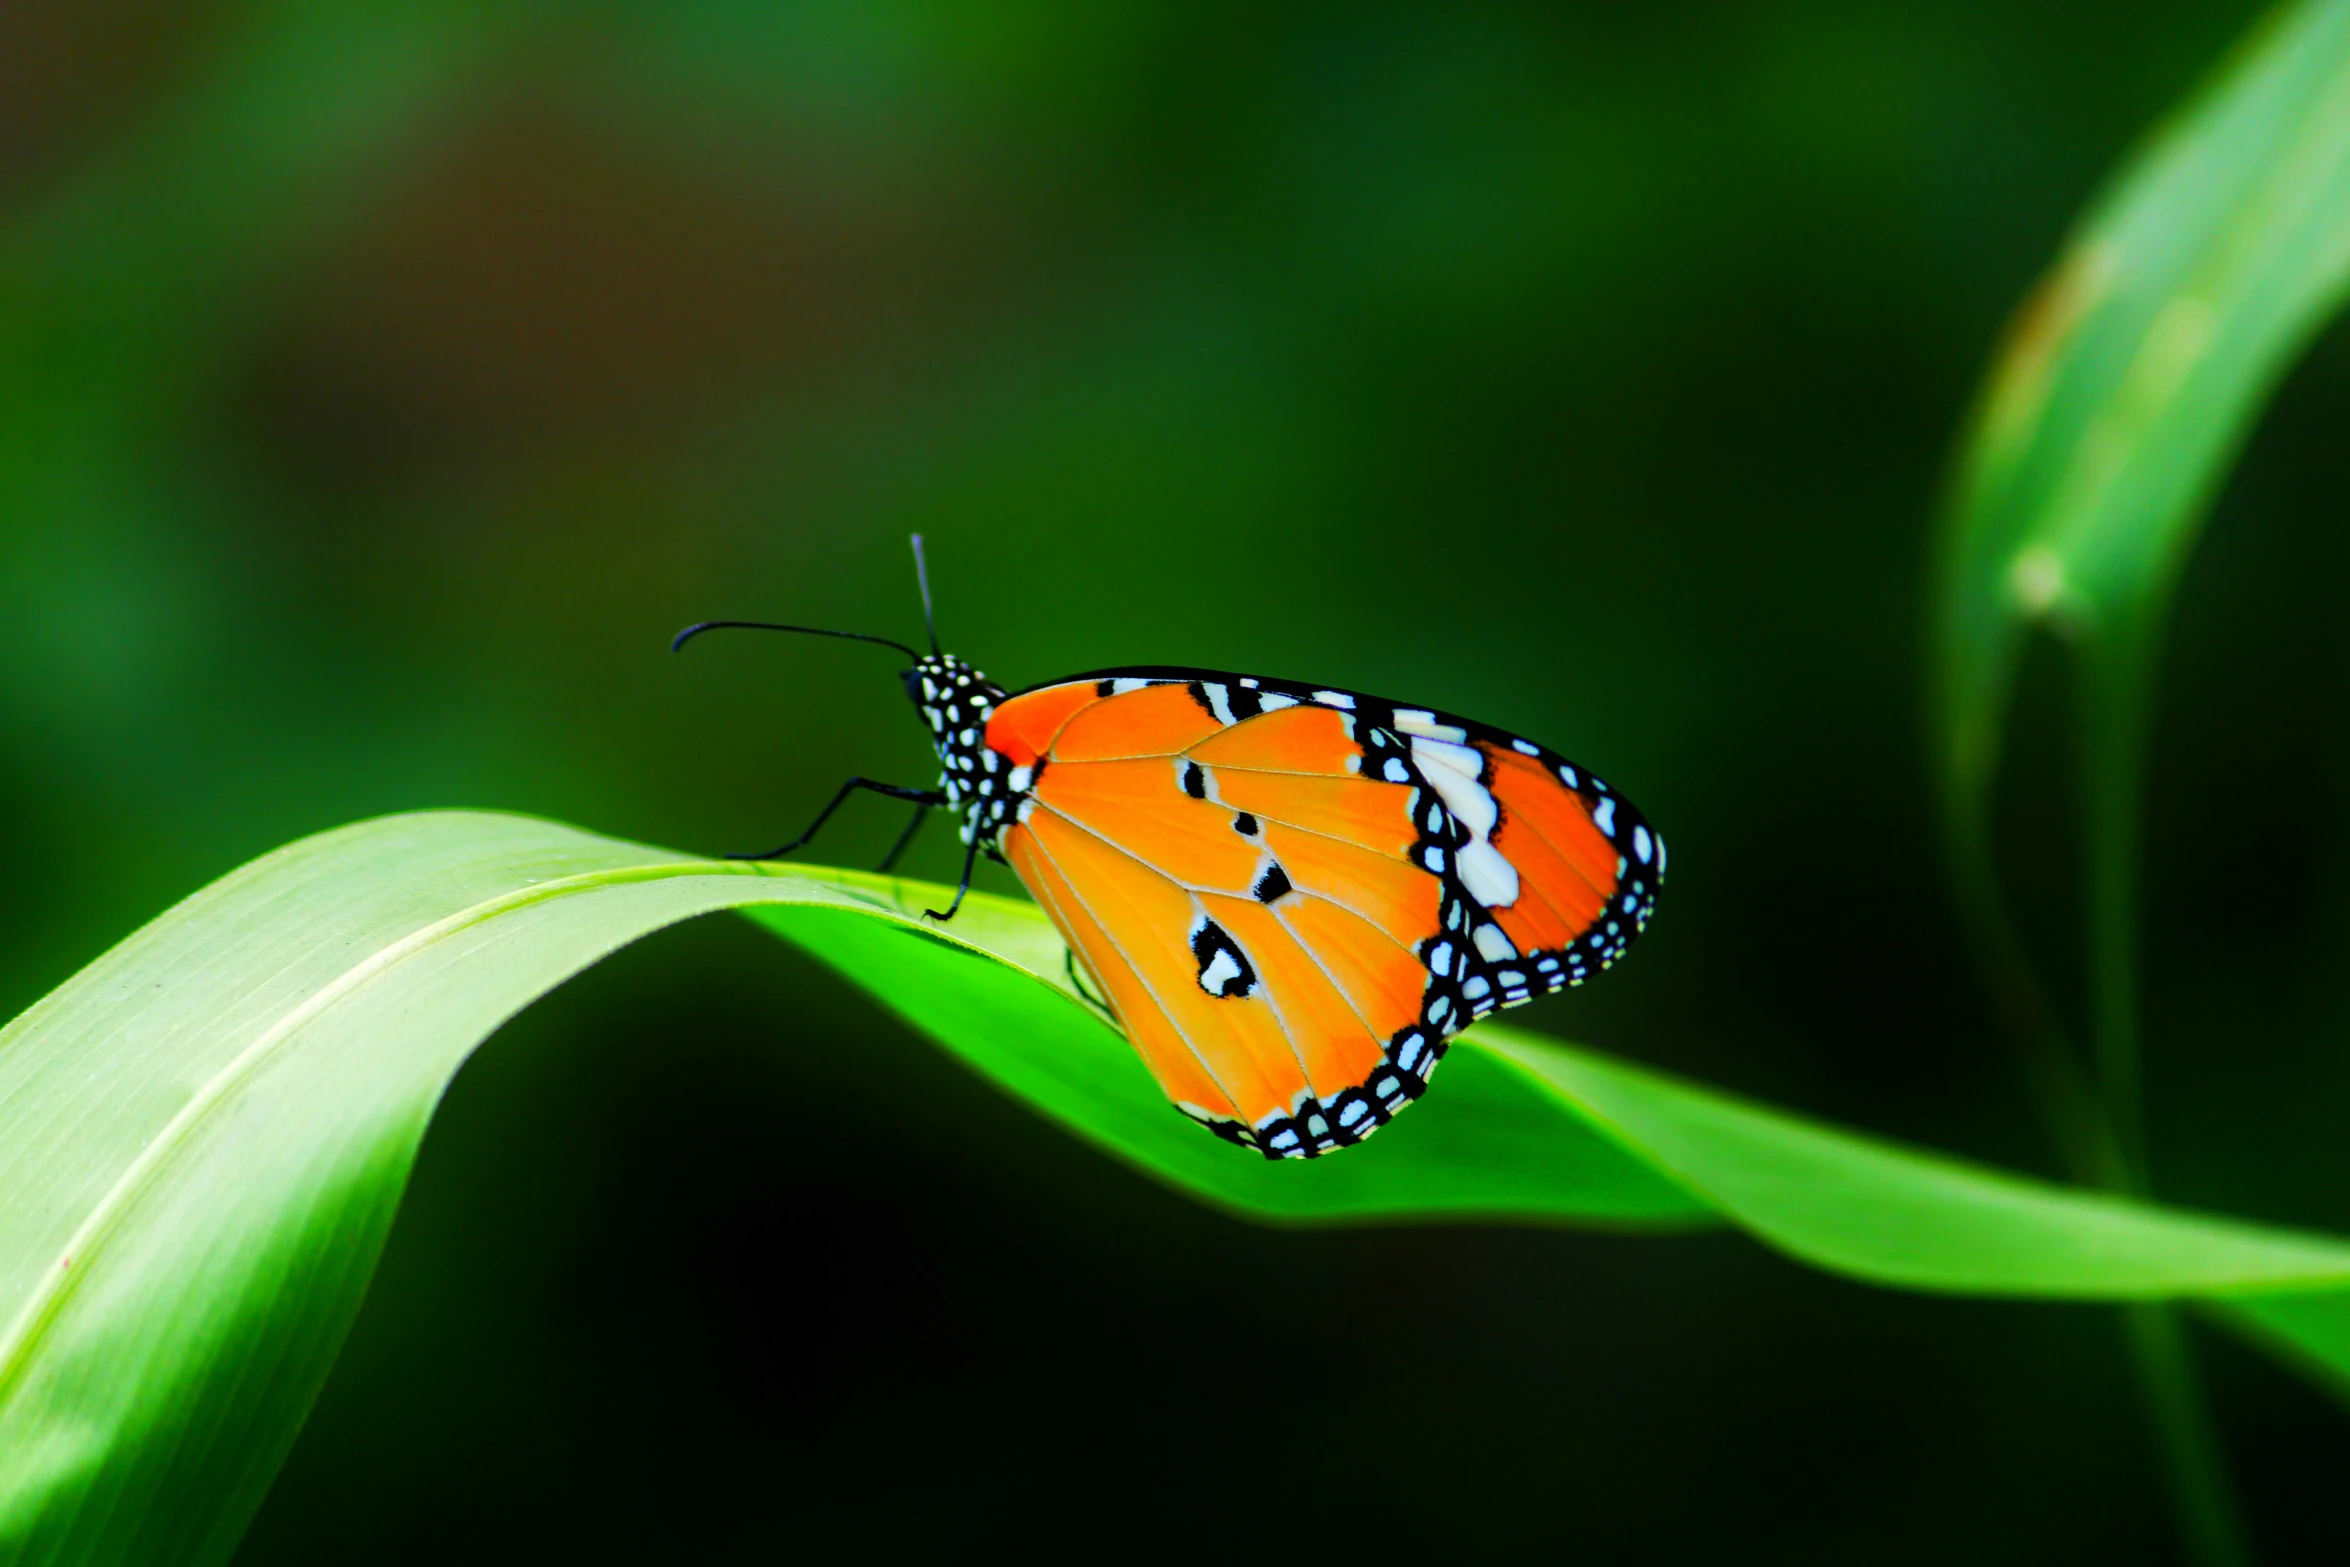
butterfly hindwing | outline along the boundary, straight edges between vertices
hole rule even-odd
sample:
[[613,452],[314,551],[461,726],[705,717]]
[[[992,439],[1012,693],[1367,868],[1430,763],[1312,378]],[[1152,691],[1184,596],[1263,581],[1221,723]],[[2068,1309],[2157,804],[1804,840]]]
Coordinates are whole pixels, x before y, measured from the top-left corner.
[[1024,791],[996,846],[1090,968],[1137,1049],[1179,1108],[1223,1135],[1274,1156],[1309,1156],[1365,1137],[1421,1092],[1449,1037],[1478,1016],[1581,980],[1612,962],[1648,920],[1664,870],[1664,847],[1630,805],[1555,753],[1483,725],[1354,693],[1192,670],[1138,669],[1083,676],[1004,698],[986,718],[986,763]]

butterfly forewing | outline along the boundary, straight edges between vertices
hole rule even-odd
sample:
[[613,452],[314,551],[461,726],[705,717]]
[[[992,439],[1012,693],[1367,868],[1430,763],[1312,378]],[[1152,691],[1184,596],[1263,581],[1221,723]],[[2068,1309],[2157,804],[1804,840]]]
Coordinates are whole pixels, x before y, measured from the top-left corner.
[[1421,1092],[1449,1037],[1476,1017],[1581,979],[1612,962],[1648,919],[1663,875],[1663,846],[1628,804],[1555,753],[1482,725],[1357,694],[1191,670],[1149,669],[1077,677],[1004,699],[987,718],[985,744],[1026,791],[1000,838],[1001,852],[1096,977],[1132,1041],[1176,1105],[1223,1135],[1276,1156],[1309,1156],[1365,1137]]

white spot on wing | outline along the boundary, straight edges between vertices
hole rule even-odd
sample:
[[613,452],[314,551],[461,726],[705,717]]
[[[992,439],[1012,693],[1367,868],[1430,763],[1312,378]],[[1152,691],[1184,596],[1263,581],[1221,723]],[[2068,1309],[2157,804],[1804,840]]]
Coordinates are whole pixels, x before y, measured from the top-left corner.
[[1473,942],[1480,955],[1489,961],[1498,962],[1510,960],[1518,955],[1515,947],[1508,937],[1498,926],[1488,923],[1478,927],[1473,937]]
[[1403,733],[1447,742],[1461,742],[1467,739],[1467,731],[1459,726],[1437,723],[1432,712],[1424,710],[1397,709],[1394,715],[1394,728]]
[[1120,678],[1112,681],[1112,695],[1122,695],[1146,688],[1153,682],[1140,678]]
[[1539,755],[1540,747],[1520,737],[1512,741],[1513,748],[1519,753],[1530,757]]
[[1355,705],[1354,698],[1347,693],[1325,690],[1319,690],[1313,693],[1313,700],[1321,705],[1351,711]]
[[1633,835],[1633,845],[1635,856],[1641,863],[1646,864],[1651,857],[1651,836],[1645,826],[1636,826]]
[[[1261,710],[1269,712],[1300,704],[1297,698],[1277,693],[1265,693],[1260,698]],[[1255,682],[1244,682],[1252,686]]]
[[1424,778],[1473,837],[1482,839],[1490,833],[1498,820],[1498,807],[1489,791],[1477,781],[1473,770],[1465,775],[1446,754],[1466,749],[1439,742],[1415,739],[1413,745]]
[[1228,726],[1236,721],[1230,705],[1228,689],[1222,683],[1203,682],[1201,689],[1207,698],[1213,715],[1222,723]]
[[1480,838],[1456,852],[1455,863],[1462,885],[1472,896],[1489,908],[1509,906],[1516,901],[1520,890],[1518,873],[1510,861],[1489,843]]
[[1601,798],[1592,810],[1593,821],[1600,831],[1612,839],[1615,832],[1614,815],[1616,803],[1613,796]]
[[1411,747],[1415,758],[1425,770],[1433,766],[1450,770],[1472,780],[1476,779],[1483,766],[1482,755],[1472,748],[1438,739],[1415,737]]
[[1402,783],[1410,781],[1411,773],[1409,766],[1399,757],[1390,757],[1384,762],[1383,773],[1388,781]]
[[1240,977],[1241,969],[1229,950],[1218,948],[1208,964],[1199,973],[1198,982],[1209,994],[1222,997],[1230,983]]

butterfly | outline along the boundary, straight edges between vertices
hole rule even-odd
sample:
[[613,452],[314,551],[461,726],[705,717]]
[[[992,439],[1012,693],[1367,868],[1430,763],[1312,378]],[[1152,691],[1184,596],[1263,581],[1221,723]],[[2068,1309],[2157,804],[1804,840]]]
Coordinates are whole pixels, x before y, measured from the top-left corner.
[[912,660],[900,679],[931,736],[942,774],[931,789],[851,777],[798,838],[748,859],[780,858],[805,846],[850,796],[865,791],[913,803],[915,813],[880,868],[890,870],[933,809],[957,813],[965,852],[961,883],[941,922],[960,909],[981,853],[1011,868],[1066,941],[1072,980],[1122,1029],[1177,1109],[1219,1136],[1273,1158],[1311,1158],[1364,1140],[1422,1094],[1451,1037],[1479,1017],[1583,981],[1616,962],[1651,919],[1666,870],[1665,842],[1629,802],[1587,770],[1529,739],[1445,712],[1332,687],[1182,667],[1118,667],[1009,692],[938,646],[919,535],[913,542],[932,652],[862,633],[744,621],[707,621],[680,632],[672,648],[720,627],[789,631],[882,643]]

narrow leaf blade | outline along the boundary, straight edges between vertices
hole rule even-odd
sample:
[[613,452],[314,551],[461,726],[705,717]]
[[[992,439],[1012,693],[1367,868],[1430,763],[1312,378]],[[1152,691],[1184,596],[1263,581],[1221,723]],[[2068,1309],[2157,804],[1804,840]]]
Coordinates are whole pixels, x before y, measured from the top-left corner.
[[2013,325],[1964,445],[1944,533],[1935,628],[1944,776],[1959,798],[1974,799],[1995,767],[2013,673],[2026,632],[2043,623],[2082,639],[2130,637],[2160,613],[2227,467],[2275,384],[2350,288],[2350,7],[2328,0],[2281,9],[2113,185]]
[[[1064,950],[1032,905],[976,897],[947,934],[917,919],[940,889],[855,874],[692,860],[526,818],[441,812],[365,823],[279,850],[170,910],[0,1033],[0,1372],[0,1556],[10,1560],[215,1561],[225,1558],[304,1418],[358,1306],[434,1104],[470,1049],[528,1000],[625,942],[692,914],[747,905],[913,1020],[990,1078],[1104,1149],[1227,1210],[1288,1224],[1473,1217],[1556,1223],[1691,1224],[1717,1213],[1817,1265],[1907,1287],[2073,1298],[2140,1298],[2302,1286],[2350,1292],[2350,1244],[2080,1195],[1820,1127],[1581,1052],[1496,1029],[1462,1037],[1433,1096],[1364,1148],[1311,1164],[1274,1164],[1201,1135],[1166,1106],[1133,1053],[1066,986]],[[2306,1329],[2307,1354],[2350,1356],[2350,1336]]]

